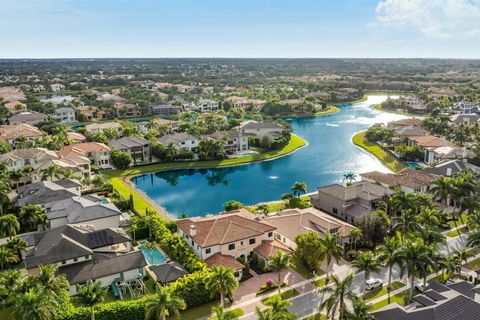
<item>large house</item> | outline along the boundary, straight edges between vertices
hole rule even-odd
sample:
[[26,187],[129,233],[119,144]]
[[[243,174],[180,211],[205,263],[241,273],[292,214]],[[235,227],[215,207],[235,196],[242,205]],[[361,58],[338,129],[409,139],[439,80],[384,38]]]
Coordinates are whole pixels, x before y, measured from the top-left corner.
[[93,123],[85,126],[86,133],[87,132],[91,134],[99,133],[106,129],[115,129],[121,132],[123,128],[121,124],[116,122],[104,122],[100,123]]
[[238,127],[241,133],[248,136],[253,136],[261,138],[267,135],[275,139],[281,137],[284,128],[279,124],[272,122],[259,122],[252,120],[248,120],[241,123]]
[[410,127],[414,126],[417,127],[421,126],[422,120],[415,118],[404,118],[406,119],[402,119],[390,122],[387,125],[387,127],[393,129],[393,130],[397,130],[406,127]]
[[28,124],[22,123],[23,124],[11,125],[6,125],[0,126],[0,140],[6,141],[13,145],[15,144],[17,139],[22,138],[26,139],[28,141],[43,136],[43,133],[37,128],[33,126]]
[[439,161],[447,159],[454,159],[461,158],[465,159],[471,156],[471,153],[464,149],[456,146],[451,142],[442,138],[437,137],[429,135],[424,136],[416,136],[408,137],[407,142],[408,146],[418,146],[422,150],[424,154],[424,158],[423,160],[426,164],[431,165]]
[[406,306],[402,306],[395,302],[384,307],[372,313],[373,318],[377,320],[472,320],[476,320],[480,318],[480,287],[462,280],[449,281],[445,284],[434,282],[427,286],[426,290],[420,295],[412,297],[412,303]]
[[224,140],[224,151],[229,154],[233,154],[242,151],[248,150],[248,136],[241,133],[240,130],[232,129],[225,132],[218,132],[202,136],[205,138],[211,138],[215,140]]
[[362,181],[378,184],[384,187],[384,188],[397,187],[408,193],[420,192],[427,193],[437,177],[422,170],[405,170],[397,174],[389,173],[384,173],[376,171],[369,172],[360,174]]
[[273,215],[269,215],[263,220],[267,223],[275,227],[274,235],[275,239],[282,243],[292,250],[296,250],[295,238],[299,235],[311,232],[317,233],[319,237],[324,238],[326,233],[340,235],[342,244],[350,242],[349,233],[353,226],[333,216],[315,208],[306,208],[304,209],[290,209],[279,212]]
[[384,186],[368,181],[359,181],[346,186],[338,184],[333,184],[317,188],[317,193],[310,196],[311,203],[315,208],[333,215],[340,219],[354,224],[356,218],[377,208],[380,202],[384,201],[388,196],[394,193],[388,186]]
[[157,139],[157,142],[164,145],[169,145],[167,144],[171,143],[175,144],[178,149],[183,150],[191,150],[197,147],[199,142],[199,139],[192,135],[185,133],[182,132],[178,133],[170,134],[162,136]]
[[425,136],[430,135],[428,131],[418,126],[402,126],[402,127],[395,129],[394,128],[395,135],[392,139],[394,143],[404,143],[406,142],[408,138],[413,137]]
[[54,110],[55,114],[55,118],[61,123],[69,123],[76,122],[75,114],[75,110],[73,108],[67,107],[62,107]]
[[31,245],[28,249],[25,259],[25,266],[28,273],[36,273],[40,265],[53,264],[59,267],[58,274],[64,274],[70,285],[69,291],[72,295],[76,294],[77,286],[85,283],[89,280],[99,281],[103,287],[108,287],[113,283],[134,282],[143,277],[147,263],[141,251],[131,251],[131,239],[121,228],[114,228],[97,229],[91,226],[82,226],[66,225],[61,227],[34,234]]
[[41,205],[52,202],[71,198],[77,196],[81,196],[81,184],[79,181],[66,179],[65,180],[53,181],[43,181],[22,186],[15,192],[9,194],[9,196],[16,207],[21,207],[27,204],[32,204]]
[[146,163],[150,162],[150,148],[151,142],[143,138],[131,136],[126,136],[109,142],[109,147],[113,149],[117,149],[129,153],[132,157],[135,163]]
[[406,97],[402,97],[400,100],[401,102],[409,111],[419,113],[423,113],[427,112],[427,108],[423,100],[415,96],[408,96]]
[[464,101],[459,102],[455,103],[451,109],[452,112],[456,114],[480,114],[480,105],[476,103]]
[[219,103],[213,100],[207,99],[200,99],[200,100],[195,106],[195,110],[199,111],[200,112],[209,112],[218,111],[219,109]]
[[12,125],[22,124],[23,123],[33,125],[48,120],[48,116],[44,114],[36,112],[23,112],[15,114],[8,119],[9,124]]
[[80,157],[88,158],[91,162],[91,164],[102,168],[107,169],[111,168],[110,152],[110,148],[103,143],[93,142],[85,142],[76,144],[65,146],[62,150],[58,151],[60,158],[73,159]]
[[53,83],[55,84],[51,84],[50,87],[52,91],[53,92],[57,92],[65,90],[65,85],[58,83]]
[[84,121],[101,120],[105,118],[106,117],[106,113],[104,111],[100,110],[96,107],[92,106],[77,106],[75,110],[78,115],[83,119],[80,120]]
[[161,116],[175,115],[181,112],[181,107],[175,106],[168,104],[162,104],[160,105],[156,105],[151,107],[153,116],[154,115],[163,115]]
[[425,173],[432,174],[436,176],[441,176],[448,177],[463,171],[467,170],[471,170],[476,173],[480,175],[480,167],[476,166],[465,161],[455,159],[453,160],[447,160],[439,163],[434,166],[422,169],[421,171]]
[[266,241],[274,241],[274,232],[276,228],[269,224],[257,218],[245,209],[242,209],[204,218],[193,218],[181,219],[177,221],[178,231],[179,234],[201,259],[205,261],[209,266],[216,265],[223,265],[234,269],[238,280],[242,275],[243,264],[237,261],[237,259],[245,261],[254,253],[256,248]]
[[479,124],[480,126],[480,115],[471,113],[472,114],[455,114],[450,117],[450,122],[452,127],[457,128],[461,126],[473,126]]

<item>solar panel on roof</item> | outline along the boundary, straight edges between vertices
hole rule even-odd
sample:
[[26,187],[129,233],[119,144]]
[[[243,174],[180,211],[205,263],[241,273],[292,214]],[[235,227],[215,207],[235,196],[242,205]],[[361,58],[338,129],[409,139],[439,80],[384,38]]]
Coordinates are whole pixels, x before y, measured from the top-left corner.
[[425,295],[432,299],[432,300],[437,301],[448,299],[446,297],[442,295],[435,291],[431,290],[428,291],[425,291],[424,294]]
[[106,231],[105,230],[101,230],[101,231],[90,233],[89,234],[89,240],[92,247],[101,247],[109,244],[109,238]]
[[436,303],[429,299],[424,296],[417,296],[412,298],[414,299],[413,300],[418,303],[424,306],[429,306],[436,305],[434,304]]

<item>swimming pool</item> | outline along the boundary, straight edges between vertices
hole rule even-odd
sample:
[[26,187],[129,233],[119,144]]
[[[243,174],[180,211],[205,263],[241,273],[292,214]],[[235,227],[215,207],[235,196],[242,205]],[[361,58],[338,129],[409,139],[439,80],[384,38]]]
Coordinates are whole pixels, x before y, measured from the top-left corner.
[[423,168],[423,164],[422,164],[418,162],[406,162],[404,163],[412,169],[416,170],[421,168],[422,166]]
[[151,250],[149,250],[142,245],[140,245],[140,249],[142,252],[149,265],[158,265],[163,264],[167,261],[167,257],[156,247]]

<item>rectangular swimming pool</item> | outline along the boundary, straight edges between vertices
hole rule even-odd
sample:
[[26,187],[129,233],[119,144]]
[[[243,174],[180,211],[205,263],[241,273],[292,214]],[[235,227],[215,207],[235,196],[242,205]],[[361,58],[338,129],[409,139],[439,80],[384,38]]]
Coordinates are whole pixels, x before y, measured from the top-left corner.
[[158,265],[163,264],[167,261],[167,257],[156,247],[151,250],[149,250],[142,245],[140,245],[140,249],[142,252],[149,265]]
[[405,162],[406,165],[410,167],[410,168],[415,170],[418,169],[422,168],[424,166],[421,163],[417,162]]

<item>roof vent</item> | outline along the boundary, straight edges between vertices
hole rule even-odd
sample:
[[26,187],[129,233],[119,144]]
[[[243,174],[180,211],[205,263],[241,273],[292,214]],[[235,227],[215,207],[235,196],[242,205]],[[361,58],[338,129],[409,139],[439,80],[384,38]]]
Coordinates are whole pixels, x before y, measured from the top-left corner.
[[447,168],[446,173],[447,176],[451,176],[452,174],[452,168]]
[[195,237],[197,233],[196,226],[194,225],[190,225],[190,235],[191,237]]

